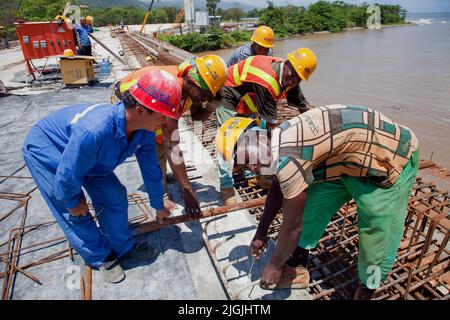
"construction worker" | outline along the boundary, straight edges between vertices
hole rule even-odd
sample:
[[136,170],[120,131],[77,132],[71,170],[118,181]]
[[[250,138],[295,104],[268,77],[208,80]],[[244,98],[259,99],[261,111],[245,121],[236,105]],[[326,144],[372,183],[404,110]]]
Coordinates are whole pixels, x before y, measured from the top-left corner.
[[2,26],[0,26],[0,29],[1,39],[3,43],[3,49],[9,49],[8,33],[6,29]]
[[227,68],[251,56],[258,55],[273,56],[273,52],[272,49],[274,45],[274,32],[270,27],[266,26],[261,26],[256,28],[251,38],[252,43],[246,44],[236,49],[227,61]]
[[[181,101],[183,113],[189,110],[191,117],[194,121],[203,121],[207,119],[215,109],[213,100],[217,93],[224,84],[226,80],[226,69],[225,62],[218,55],[207,55],[202,57],[186,60],[178,66],[154,66],[146,67],[128,75],[116,84],[113,92],[112,101],[120,101],[123,93],[134,83],[141,73],[145,73],[148,70],[163,69],[177,77],[182,89],[182,99]],[[183,158],[182,153],[179,149],[178,121],[174,119],[169,119],[157,132],[157,148],[158,158],[163,174],[163,182],[165,186],[165,203],[168,208],[174,208],[175,204],[168,198],[168,190],[166,181],[167,169],[166,163],[169,161],[170,166],[175,177],[179,182],[183,190],[185,210],[188,213],[200,213],[200,208],[196,194],[189,180]],[[177,159],[175,159],[170,155],[176,155]]]
[[[163,206],[163,186],[161,182],[161,172],[157,160],[155,141],[155,133],[157,126],[168,118],[179,119],[180,113],[181,90],[177,80],[165,71],[155,70],[142,75],[123,97],[123,102],[114,105],[108,104],[87,105],[81,104],[66,107],[52,113],[39,121],[31,128],[24,142],[23,151],[24,160],[43,197],[71,244],[84,260],[86,264],[99,269],[105,281],[113,283],[120,282],[125,276],[119,262],[124,261],[145,261],[156,256],[156,250],[146,243],[137,244],[132,238],[128,223],[128,208],[127,191],[114,173],[115,168],[135,153],[151,203],[160,221],[170,215],[169,210]],[[91,214],[82,188],[86,191],[92,202],[100,229],[97,226]]]
[[75,31],[76,39],[78,50],[77,54],[80,55],[92,56],[92,49],[91,42],[89,37],[89,33],[93,33],[94,32],[92,24],[93,20],[92,16],[88,16],[80,19],[80,23],[75,25]]
[[[277,57],[261,56],[252,56],[229,68],[227,81],[216,111],[219,126],[234,116],[257,117],[270,128],[277,124],[277,101],[286,96],[288,104],[296,108],[301,112],[308,110],[309,104],[305,98],[300,87],[301,80],[307,81],[318,65],[316,56],[310,49],[300,48],[287,55],[287,61]],[[219,157],[219,174],[222,200],[227,205],[236,203],[233,185],[232,168]],[[253,176],[246,173],[245,177],[249,179]]]
[[264,249],[270,224],[282,207],[283,219],[276,246],[269,263],[263,270],[260,285],[264,288],[299,288],[307,286],[310,278],[306,266],[308,251],[317,245],[331,218],[343,205],[352,199],[356,202],[358,215],[359,253],[357,269],[360,283],[354,299],[370,299],[375,290],[386,277],[393,265],[403,232],[408,202],[419,166],[420,159],[417,138],[410,129],[391,120],[375,110],[359,106],[334,105],[312,109],[283,123],[273,131],[270,139],[259,131],[253,119],[233,118],[225,122],[218,132],[216,140],[218,153],[230,162],[234,160],[254,171],[275,176],[268,194],[263,215],[251,244],[251,254],[257,259]]

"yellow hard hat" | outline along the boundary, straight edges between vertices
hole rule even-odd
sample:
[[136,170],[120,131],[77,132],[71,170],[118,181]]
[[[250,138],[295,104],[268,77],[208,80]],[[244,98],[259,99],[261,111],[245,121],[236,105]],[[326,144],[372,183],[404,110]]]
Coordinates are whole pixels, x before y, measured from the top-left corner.
[[242,135],[251,124],[256,123],[254,119],[250,118],[238,117],[233,117],[224,122],[217,132],[215,141],[216,145],[216,149],[218,153],[226,162],[231,163],[234,157],[234,151],[235,147],[239,140]]
[[307,48],[300,48],[288,54],[287,57],[290,62],[302,80],[307,81],[316,68],[317,66],[317,58],[313,51]]
[[199,73],[203,80],[204,80],[215,97],[216,94],[221,88],[225,83],[227,79],[227,74],[226,65],[222,58],[218,55],[210,54],[212,55],[207,55],[195,59],[195,63],[197,67]]
[[251,38],[252,41],[266,48],[272,48],[274,45],[274,33],[272,29],[270,27],[266,26],[261,26],[257,28],[256,28]]
[[70,57],[74,56],[74,53],[72,49],[65,49],[63,53],[64,56],[66,57]]
[[91,16],[86,16],[86,18],[85,19],[87,23],[92,23],[93,21],[93,17]]
[[55,16],[54,21],[56,21],[60,20],[66,22],[70,21],[70,19],[65,16],[60,15],[56,15],[58,16]]

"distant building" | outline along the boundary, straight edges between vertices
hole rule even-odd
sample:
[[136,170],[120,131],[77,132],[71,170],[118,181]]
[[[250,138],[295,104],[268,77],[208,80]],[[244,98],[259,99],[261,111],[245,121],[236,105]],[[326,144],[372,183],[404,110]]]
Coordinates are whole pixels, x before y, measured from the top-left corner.
[[210,24],[220,25],[221,19],[222,16],[210,16],[208,17],[209,23]]
[[188,27],[190,30],[195,22],[195,7],[194,0],[184,0],[184,12],[185,22]]
[[257,17],[253,18],[241,18],[242,26],[244,29],[255,28],[258,24],[259,22],[259,18],[255,18]]
[[196,11],[195,16],[196,14],[196,25],[200,27],[207,26],[209,21],[208,20],[208,13],[205,11]]

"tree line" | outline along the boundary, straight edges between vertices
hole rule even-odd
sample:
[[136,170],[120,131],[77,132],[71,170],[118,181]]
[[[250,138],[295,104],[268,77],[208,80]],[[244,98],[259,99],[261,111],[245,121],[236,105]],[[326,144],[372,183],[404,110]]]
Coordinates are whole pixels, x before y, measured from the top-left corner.
[[[278,37],[284,37],[288,35],[325,31],[335,32],[339,32],[344,29],[357,27],[366,28],[368,19],[372,13],[367,12],[369,5],[365,3],[360,5],[349,4],[342,1],[336,1],[332,2],[324,1],[319,1],[310,5],[309,7],[291,5],[282,7],[278,7],[269,1],[267,8],[259,10],[254,8],[250,13],[260,18],[258,23],[267,25],[273,28]],[[386,5],[378,4],[381,12],[381,24],[401,24],[405,22],[406,10],[398,5]]]
[[[345,28],[360,27],[365,28],[370,15],[367,11],[368,4],[364,3],[360,5],[349,4],[343,1],[318,1],[306,7],[290,5],[286,6],[275,6],[270,0],[266,8],[259,9],[255,8],[247,12],[238,7],[225,10],[216,7],[221,0],[207,0],[207,7],[210,14],[222,16],[222,21],[237,21],[247,17],[259,17],[259,24],[264,24],[273,28],[278,38],[282,38],[291,35],[319,31],[325,31],[338,32]],[[12,37],[16,36],[13,23],[17,19],[22,19],[28,21],[50,21],[63,10],[66,0],[2,0],[0,15],[0,24],[6,26]],[[94,7],[87,9],[82,9],[81,14],[94,16],[94,26],[117,25],[122,18],[126,24],[141,24],[146,13],[145,9],[129,6],[116,6],[104,8]],[[381,11],[381,24],[396,24],[403,23],[406,15],[406,10],[398,5],[388,5],[378,4]],[[161,8],[154,8],[150,13],[147,23],[168,23],[174,21],[180,9],[175,7],[165,7]],[[231,38],[224,39],[225,43]],[[76,5],[76,0],[71,2]]]

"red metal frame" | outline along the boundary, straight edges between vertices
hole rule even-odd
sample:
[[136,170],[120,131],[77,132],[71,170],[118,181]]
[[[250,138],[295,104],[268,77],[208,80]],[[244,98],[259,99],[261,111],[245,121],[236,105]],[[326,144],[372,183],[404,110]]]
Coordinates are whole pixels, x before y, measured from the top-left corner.
[[71,49],[76,52],[75,40],[73,32],[64,21],[60,23],[55,21],[53,22],[23,22],[25,23],[16,22],[15,25],[17,34],[22,50],[23,55],[26,62],[27,69],[32,76],[36,79],[34,72],[37,71],[31,61],[33,59],[39,59],[46,58],[63,54],[64,50]]

